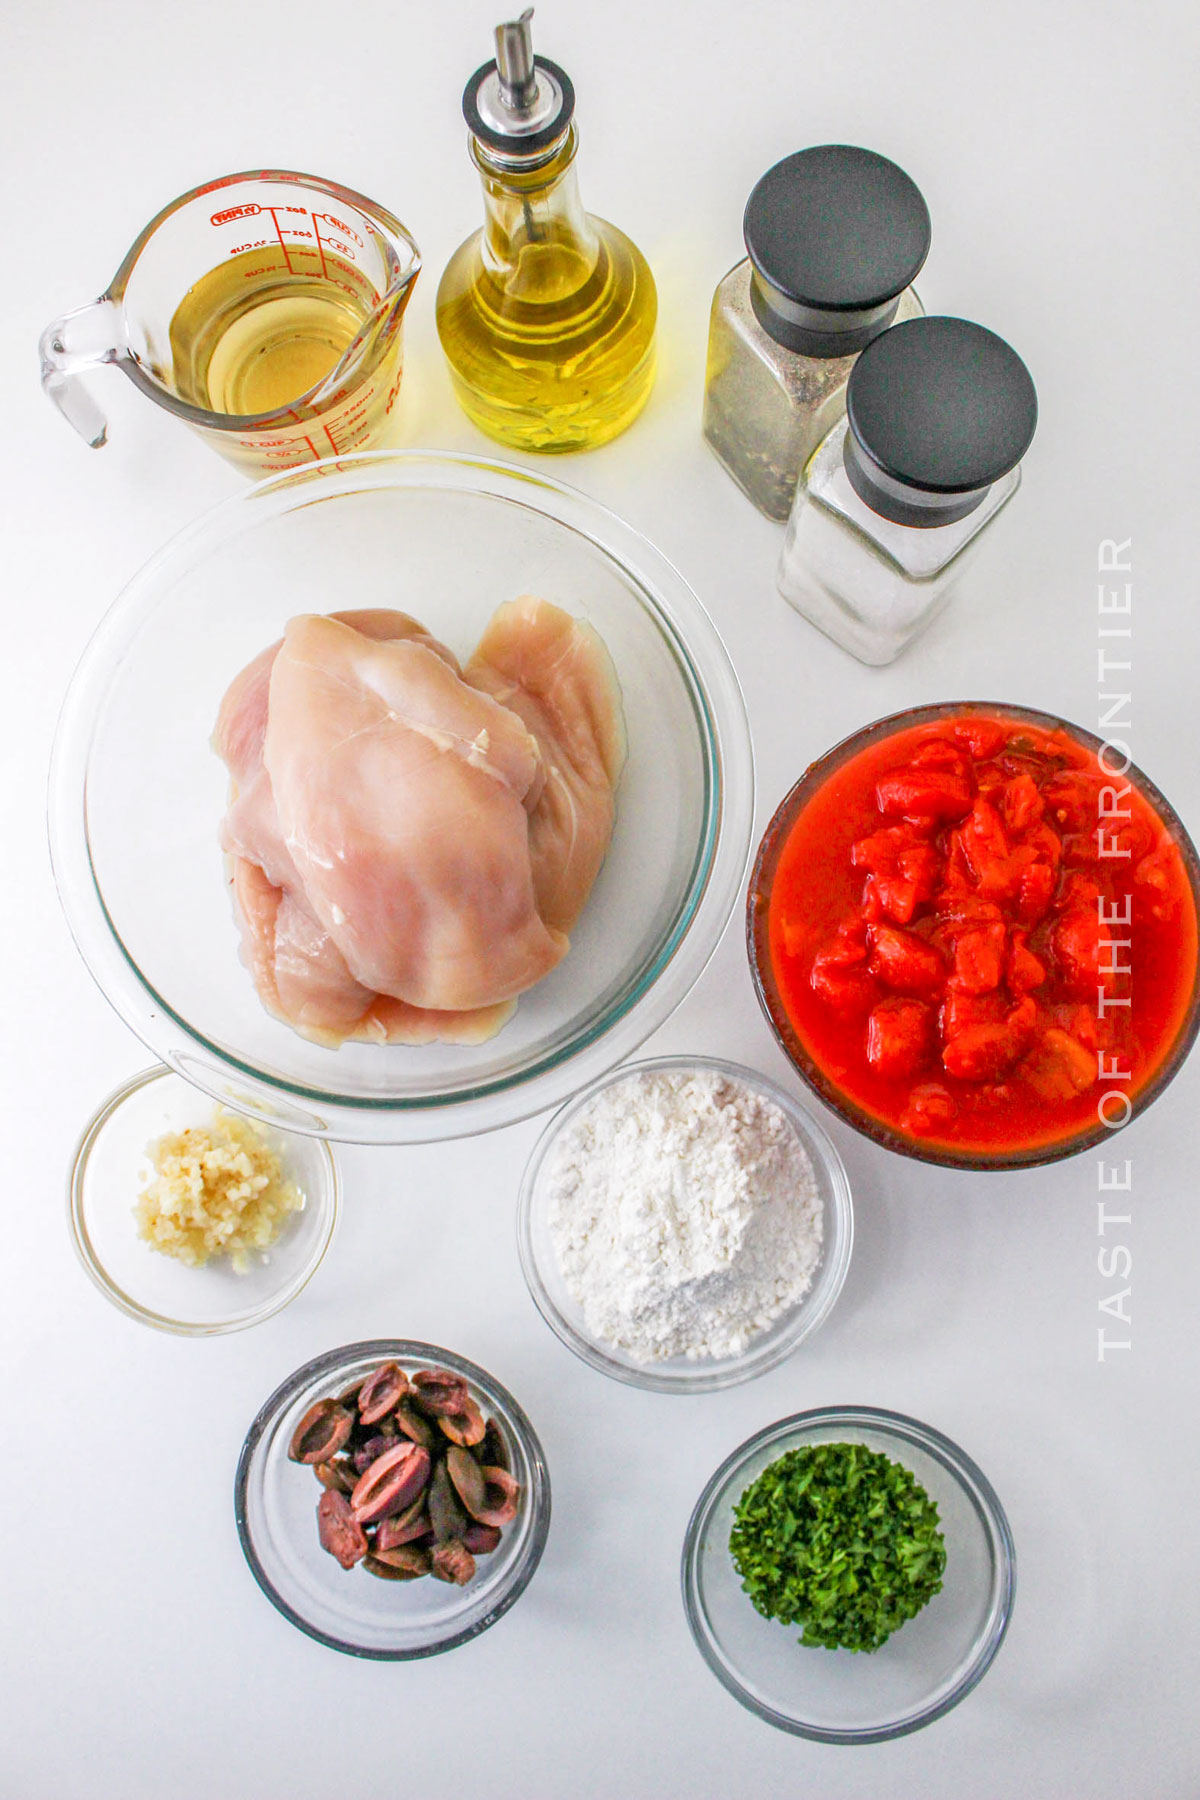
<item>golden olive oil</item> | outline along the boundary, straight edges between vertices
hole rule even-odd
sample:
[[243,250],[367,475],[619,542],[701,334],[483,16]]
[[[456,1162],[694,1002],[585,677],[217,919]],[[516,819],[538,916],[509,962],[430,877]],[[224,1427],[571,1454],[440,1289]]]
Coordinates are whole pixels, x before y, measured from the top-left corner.
[[263,251],[250,249],[213,268],[189,289],[172,318],[169,332],[175,388],[182,398],[211,412],[240,416],[259,415],[285,408],[317,386],[333,371],[372,314],[378,298],[366,282],[360,295],[342,271],[336,281],[315,273],[292,272],[280,267],[262,267]]
[[506,445],[529,451],[575,451],[603,444],[630,425],[649,398],[655,374],[656,289],[648,263],[627,236],[584,210],[577,187],[573,84],[561,68],[532,51],[531,7],[495,30],[496,59],[476,70],[463,93],[463,111],[470,133],[470,153],[483,185],[484,225],[454,253],[442,276],[437,299],[437,326],[457,396],[466,413],[482,430]]
[[486,265],[477,237],[460,247],[446,268],[438,293],[437,326],[459,401],[470,418],[491,437],[532,452],[589,449],[624,431],[645,405],[654,382],[657,300],[653,277],[642,255],[626,236],[603,221],[592,219],[594,243],[582,251],[576,241],[523,241],[510,265],[497,272]]

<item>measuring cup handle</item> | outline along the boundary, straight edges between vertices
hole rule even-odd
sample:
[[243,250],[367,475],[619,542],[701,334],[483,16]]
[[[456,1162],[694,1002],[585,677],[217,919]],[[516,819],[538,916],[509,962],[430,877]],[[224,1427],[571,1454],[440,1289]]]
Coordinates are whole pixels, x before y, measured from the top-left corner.
[[107,440],[107,421],[95,401],[79,378],[80,371],[116,360],[119,353],[118,309],[112,300],[105,297],[70,312],[49,324],[42,334],[39,344],[42,389],[57,406],[63,415],[92,448],[101,448]]

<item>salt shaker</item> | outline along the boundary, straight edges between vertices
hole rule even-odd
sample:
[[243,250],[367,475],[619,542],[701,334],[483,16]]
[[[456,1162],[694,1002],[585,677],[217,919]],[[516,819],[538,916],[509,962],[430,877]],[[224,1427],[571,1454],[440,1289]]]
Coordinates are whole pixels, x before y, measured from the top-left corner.
[[921,317],[896,326],[875,339],[853,366],[846,393],[846,415],[824,438],[801,474],[776,577],[785,600],[864,664],[891,663],[938,612],[978,547],[982,533],[1018,489],[1021,461],[1037,426],[1035,386],[1022,360],[1003,339],[977,324],[951,317]]
[[929,212],[916,185],[895,163],[872,151],[841,144],[811,147],[784,159],[767,172],[752,191],[743,219],[747,256],[718,284],[711,311],[703,432],[719,458],[759,510],[774,520],[786,521],[801,470],[812,451],[844,412],[845,387],[858,353],[890,325],[924,313],[911,284],[926,259],[930,240]]

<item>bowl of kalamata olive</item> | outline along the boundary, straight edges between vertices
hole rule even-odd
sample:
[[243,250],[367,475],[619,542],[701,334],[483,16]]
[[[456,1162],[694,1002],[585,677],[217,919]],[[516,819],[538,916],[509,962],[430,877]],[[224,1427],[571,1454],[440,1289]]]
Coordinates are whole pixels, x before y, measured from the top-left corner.
[[298,1368],[266,1401],[246,1435],[234,1483],[236,1520],[243,1553],[261,1589],[284,1616],[317,1641],[349,1654],[389,1661],[423,1657],[453,1648],[493,1625],[524,1591],[540,1560],[550,1521],[550,1482],[541,1446],[523,1410],[495,1378],[460,1356],[423,1342],[384,1339],[337,1348]]

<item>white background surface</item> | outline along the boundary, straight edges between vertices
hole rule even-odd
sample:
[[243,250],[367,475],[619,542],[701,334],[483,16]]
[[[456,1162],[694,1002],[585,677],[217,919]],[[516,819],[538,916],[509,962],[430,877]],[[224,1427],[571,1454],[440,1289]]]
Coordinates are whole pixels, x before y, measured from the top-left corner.
[[[982,1179],[891,1158],[835,1125],[857,1194],[859,1242],[840,1308],[793,1362],[741,1390],[692,1400],[640,1395],[587,1371],[550,1337],[525,1295],[512,1242],[514,1194],[537,1124],[454,1146],[344,1154],[345,1222],[320,1276],[289,1311],[250,1334],[180,1342],[139,1328],[105,1304],[73,1261],[62,1192],[75,1137],[102,1096],[149,1057],[92,987],[60,920],[44,851],[43,782],[59,698],[93,623],[141,561],[197,512],[238,489],[240,477],[111,371],[95,383],[111,413],[111,446],[91,454],[37,393],[33,347],[47,318],[100,292],[141,224],[171,196],[207,177],[265,163],[313,170],[375,195],[411,225],[427,260],[408,323],[407,443],[483,450],[451,398],[432,323],[440,267],[480,217],[458,106],[463,80],[490,52],[491,0],[164,4],[13,0],[3,28],[5,631],[3,729],[5,1236],[0,1312],[7,1418],[1,1537],[0,1790],[6,1800],[230,1796],[513,1800],[759,1800],[766,1795],[1182,1800],[1200,1791],[1196,1501],[1195,1130],[1200,1058],[1116,1148],[1133,1159],[1133,1350],[1097,1366],[1098,1308],[1095,1158]],[[838,4],[543,0],[537,43],[576,80],[584,199],[642,244],[660,281],[662,374],[647,413],[625,439],[551,469],[626,515],[676,560],[718,622],[746,687],[759,761],[759,825],[805,764],[852,728],[910,702],[966,696],[1027,702],[1095,723],[1097,540],[1134,537],[1134,754],[1200,829],[1195,537],[1197,232],[1194,10],[1181,4]],[[1042,421],[1021,492],[952,612],[890,672],[863,670],[811,631],[773,593],[777,539],[711,458],[698,433],[707,309],[714,284],[740,253],[740,214],[752,182],[781,154],[834,138],[892,154],[924,189],[935,224],[922,298],[995,327],[1025,354],[1041,390]],[[694,1653],[678,1601],[678,1552],[691,1504],[714,1465],[750,1431],[794,1409],[841,1400],[893,1406],[936,1424],[981,1462],[1008,1508],[1020,1555],[1016,1618],[992,1673],[955,1713],[909,1740],[850,1752],[784,1738],[737,1707]],[[379,1334],[415,1335],[461,1349],[509,1384],[541,1431],[554,1478],[555,1523],[538,1578],[499,1627],[450,1656],[411,1666],[361,1665],[308,1642],[267,1605],[242,1565],[230,1490],[241,1435],[262,1399],[294,1366],[335,1343]],[[694,995],[648,1048],[721,1053],[790,1079],[755,1007],[736,925]]]

